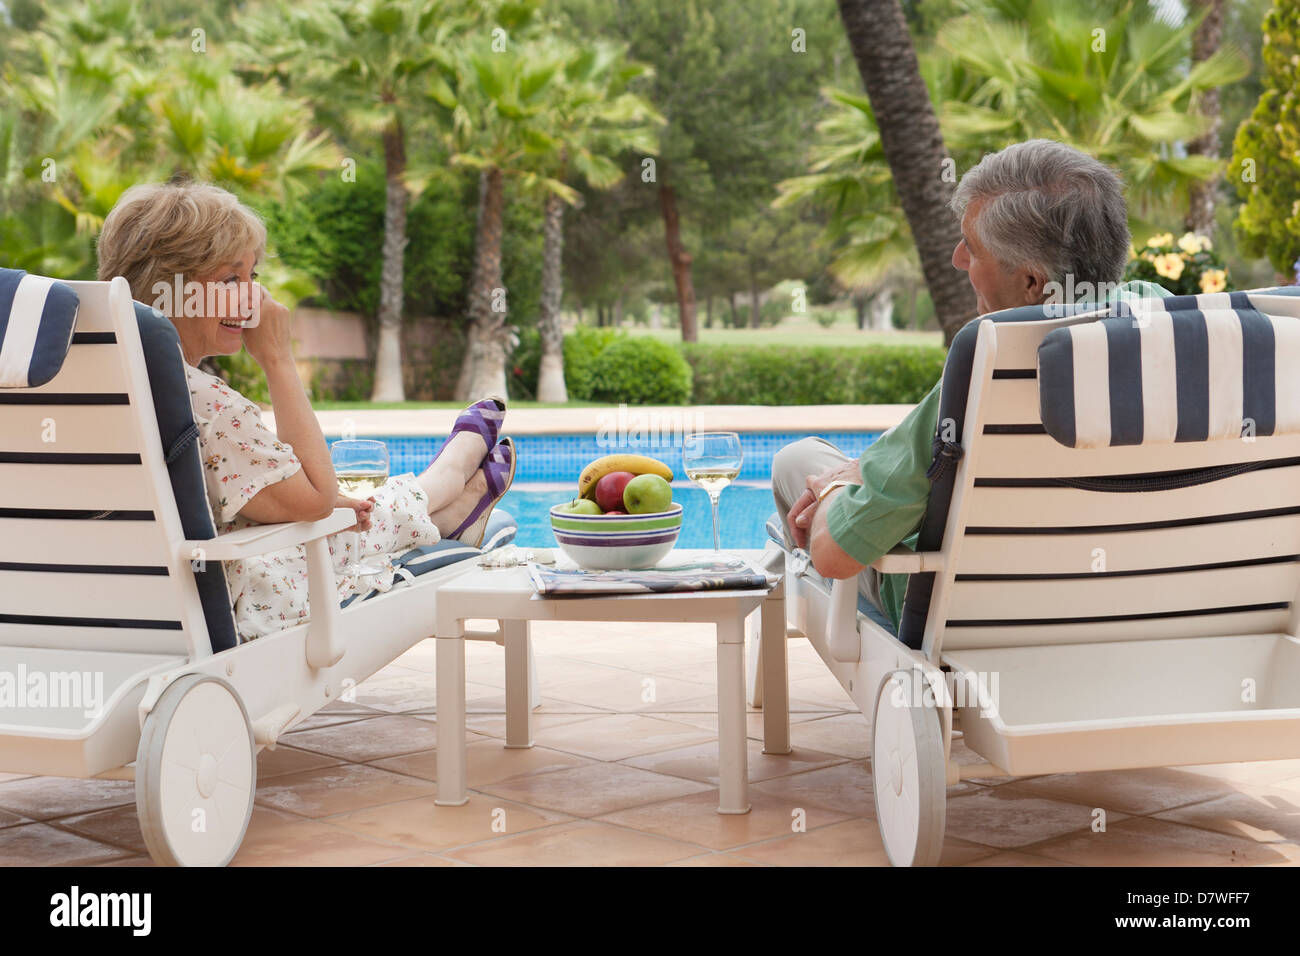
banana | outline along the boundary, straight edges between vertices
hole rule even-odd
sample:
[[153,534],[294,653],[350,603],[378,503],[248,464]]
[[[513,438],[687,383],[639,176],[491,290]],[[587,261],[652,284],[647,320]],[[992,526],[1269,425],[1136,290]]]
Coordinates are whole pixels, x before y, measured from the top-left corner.
[[673,472],[666,464],[654,458],[642,455],[625,453],[604,456],[589,463],[583,470],[578,481],[578,497],[593,498],[596,484],[605,475],[613,472],[624,471],[638,475],[649,473],[658,475],[668,481],[672,480]]

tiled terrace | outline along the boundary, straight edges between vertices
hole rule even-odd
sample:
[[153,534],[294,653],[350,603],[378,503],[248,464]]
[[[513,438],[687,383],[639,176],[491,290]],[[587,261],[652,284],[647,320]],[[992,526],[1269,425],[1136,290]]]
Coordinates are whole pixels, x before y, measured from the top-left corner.
[[[881,865],[886,862],[875,824],[865,722],[804,640],[790,642],[793,754],[763,756],[760,715],[750,718],[750,815],[717,815],[714,636],[708,626],[537,624],[533,627],[543,704],[535,714],[535,748],[504,750],[503,654],[498,646],[471,642],[467,656],[469,805],[436,808],[434,646],[427,640],[357,688],[356,702],[328,706],[260,758],[256,807],[236,865],[672,865]],[[1276,762],[967,782],[949,789],[945,863],[952,865],[1293,865],[1300,862],[1300,760]],[[149,865],[137,824],[132,783],[0,775],[0,865]],[[1105,809],[1105,832],[1093,832],[1094,808]]]

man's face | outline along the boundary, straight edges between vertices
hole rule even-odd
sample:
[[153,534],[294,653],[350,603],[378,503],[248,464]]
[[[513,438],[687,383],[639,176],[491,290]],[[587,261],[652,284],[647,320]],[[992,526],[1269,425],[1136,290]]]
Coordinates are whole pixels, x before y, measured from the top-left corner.
[[982,315],[989,312],[1025,305],[1038,304],[1046,299],[1043,278],[1025,269],[1008,271],[990,255],[978,240],[974,227],[982,205],[978,201],[968,206],[961,223],[962,239],[953,252],[952,263],[955,268],[966,271],[977,296],[978,313]]

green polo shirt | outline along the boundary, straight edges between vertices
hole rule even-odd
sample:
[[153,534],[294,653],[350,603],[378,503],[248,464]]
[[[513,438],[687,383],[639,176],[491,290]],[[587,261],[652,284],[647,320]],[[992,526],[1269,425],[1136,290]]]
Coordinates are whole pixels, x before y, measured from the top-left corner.
[[[859,460],[862,482],[836,493],[827,512],[827,526],[834,542],[857,562],[869,565],[900,543],[915,551],[917,533],[928,502],[931,482],[925,477],[933,459],[932,444],[937,428],[941,384],[936,384],[915,408],[898,424],[887,431],[865,450]],[[884,610],[898,630],[908,574],[884,574],[881,581],[881,594]],[[1152,282],[1136,281],[1122,284],[1107,301],[1171,296],[1170,292]]]

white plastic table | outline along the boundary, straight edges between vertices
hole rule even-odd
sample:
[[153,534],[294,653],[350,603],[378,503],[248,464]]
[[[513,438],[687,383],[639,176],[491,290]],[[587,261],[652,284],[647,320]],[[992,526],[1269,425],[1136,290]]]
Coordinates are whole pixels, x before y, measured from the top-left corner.
[[[763,671],[764,753],[790,753],[783,579],[770,589],[552,597],[538,596],[525,566],[501,569],[475,568],[445,584],[437,594],[437,805],[458,806],[466,803],[465,637],[467,619],[499,619],[506,660],[506,748],[532,747],[529,677],[532,670],[530,623],[535,620],[681,622],[713,623],[717,636],[720,814],[749,813],[744,650],[744,620],[757,609],[761,615],[761,664]],[[712,551],[674,550],[663,563],[712,556]],[[764,553],[759,551],[727,551],[747,558],[756,566],[763,567]],[[778,565],[767,570],[780,575],[784,569]]]

